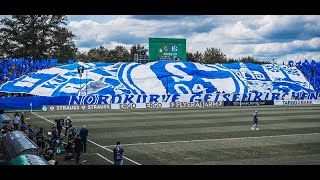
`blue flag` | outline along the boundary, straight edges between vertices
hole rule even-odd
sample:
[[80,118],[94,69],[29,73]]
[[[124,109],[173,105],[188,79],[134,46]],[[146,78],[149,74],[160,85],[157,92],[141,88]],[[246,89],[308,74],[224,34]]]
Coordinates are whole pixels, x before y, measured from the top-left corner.
[[8,73],[8,70],[6,66],[5,66],[3,70],[3,73],[6,74]]
[[11,79],[12,80],[14,80],[16,78],[15,74],[12,74]]
[[68,60],[68,64],[73,64],[74,62],[74,60]]

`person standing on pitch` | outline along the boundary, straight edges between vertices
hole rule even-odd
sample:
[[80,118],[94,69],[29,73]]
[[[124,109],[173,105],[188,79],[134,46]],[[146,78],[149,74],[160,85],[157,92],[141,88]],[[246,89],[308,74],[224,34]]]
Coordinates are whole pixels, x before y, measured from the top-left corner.
[[28,135],[29,139],[31,139],[33,142],[33,138],[36,137],[36,133],[35,135],[33,128],[32,130],[31,124],[28,124],[28,133],[29,131]]
[[68,131],[69,129],[70,123],[71,125],[73,121],[72,120],[70,116],[69,115],[66,119],[65,133],[65,137],[68,137],[69,133]]
[[79,134],[78,133],[74,141],[74,151],[76,155],[76,163],[78,166],[79,162],[82,149],[82,141]]
[[21,115],[21,123],[22,125],[25,124],[25,119],[24,112],[22,112]]
[[57,132],[59,138],[60,138],[61,132],[63,127],[61,123],[61,121],[58,121],[56,125],[57,130],[58,134]]
[[41,150],[41,154],[43,154],[45,149],[45,136],[46,138],[44,131],[42,127],[41,126],[40,131],[39,130],[36,134],[36,143]]
[[88,134],[88,130],[84,124],[83,127],[80,129],[79,134],[81,138],[83,144],[82,153],[86,153],[87,141]]
[[252,128],[252,130],[259,130],[257,123],[258,125],[258,111],[256,110],[253,115],[253,119],[254,125]]
[[123,155],[122,157],[124,150],[120,145],[120,142],[118,141],[116,146],[117,147],[113,148],[114,160],[114,165],[122,165],[123,163]]
[[16,114],[18,113],[14,114],[13,122],[14,128],[14,130],[18,130],[19,123],[20,119],[18,114]]

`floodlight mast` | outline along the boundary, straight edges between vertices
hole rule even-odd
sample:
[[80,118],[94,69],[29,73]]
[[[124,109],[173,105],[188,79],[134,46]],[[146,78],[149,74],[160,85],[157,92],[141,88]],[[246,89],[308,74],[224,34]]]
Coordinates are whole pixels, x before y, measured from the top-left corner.
[[81,80],[82,74],[84,71],[84,66],[78,66],[77,68],[80,79],[80,90],[79,91],[81,97]]
[[86,97],[87,95],[87,85],[88,79],[87,81],[88,71],[86,71]]

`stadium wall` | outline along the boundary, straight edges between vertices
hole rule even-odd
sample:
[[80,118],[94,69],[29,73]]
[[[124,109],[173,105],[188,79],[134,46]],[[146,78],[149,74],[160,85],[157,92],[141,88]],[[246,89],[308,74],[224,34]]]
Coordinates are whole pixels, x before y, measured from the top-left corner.
[[[36,97],[14,98],[0,98],[0,109],[9,110],[28,110],[32,107],[34,109],[40,109],[44,106],[49,105],[90,105],[97,104],[95,105],[104,104],[128,104],[151,103],[160,103],[183,102],[189,103],[194,102],[223,102],[229,104],[231,104],[227,102],[259,102],[279,100],[291,100],[297,97],[293,92],[292,94],[286,93],[259,93],[237,94],[230,94],[226,93],[222,94],[216,93],[218,94],[175,94],[153,95],[130,95],[126,94],[122,95],[106,96],[95,95],[85,96],[68,96],[50,97],[42,96]],[[307,100],[320,99],[320,93],[303,93],[299,95],[299,99]]]

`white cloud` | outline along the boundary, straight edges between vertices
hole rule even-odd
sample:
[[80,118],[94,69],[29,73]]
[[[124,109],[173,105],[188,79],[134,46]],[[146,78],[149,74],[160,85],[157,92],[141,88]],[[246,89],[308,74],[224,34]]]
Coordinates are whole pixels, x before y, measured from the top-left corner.
[[112,49],[117,46],[123,46],[129,51],[132,45],[133,44],[126,44],[120,43],[113,41],[109,43],[104,43],[102,46],[108,49]]
[[[229,57],[236,58],[250,55],[260,59],[272,59],[273,57],[280,58],[290,57],[299,58],[298,54],[318,58],[319,52],[313,52],[320,48],[320,16],[317,15],[313,16],[260,16],[199,16],[198,20],[196,16],[171,19],[160,20],[156,18],[142,19],[137,19],[127,16],[101,16],[87,20],[83,19],[78,21],[76,17],[72,17],[68,25],[69,29],[76,34],[76,43],[86,45],[96,42],[97,47],[102,45],[109,49],[117,45],[124,45],[129,51],[132,44],[131,39],[138,40],[148,46],[148,37],[164,37],[187,38],[187,52],[203,52],[208,48],[214,47],[219,48]],[[192,31],[202,26],[207,28],[206,31]],[[184,33],[183,29],[193,32],[188,35]],[[88,47],[78,47],[82,50],[88,50]],[[87,44],[84,42],[91,42]]]
[[79,46],[78,51],[84,53],[82,52],[87,52],[92,48],[80,47]]
[[309,61],[314,60],[320,62],[320,54],[317,52],[308,52],[306,53],[297,53],[293,54],[285,55],[277,59],[275,59],[275,63],[279,64],[283,64],[283,61],[286,65],[289,60],[293,60],[297,62],[299,62],[301,59],[302,63],[306,58]]
[[192,28],[198,25],[196,22],[173,22],[159,23],[159,21],[153,20],[149,21],[145,20],[131,19],[123,17],[119,17],[109,21],[105,23],[98,23],[94,21],[90,20],[83,20],[78,22],[72,21],[68,24],[68,28],[77,35],[78,38],[82,40],[91,40],[96,39],[94,40],[100,41],[105,40],[115,35],[120,34],[127,34],[143,38],[147,41],[147,38],[151,36],[156,36],[152,34],[161,28],[164,32],[175,26],[184,26],[187,28]]

